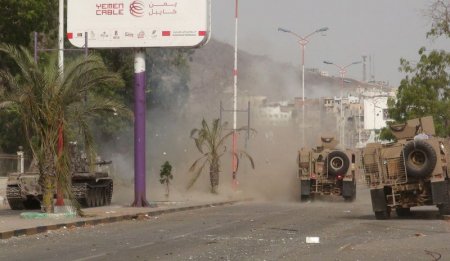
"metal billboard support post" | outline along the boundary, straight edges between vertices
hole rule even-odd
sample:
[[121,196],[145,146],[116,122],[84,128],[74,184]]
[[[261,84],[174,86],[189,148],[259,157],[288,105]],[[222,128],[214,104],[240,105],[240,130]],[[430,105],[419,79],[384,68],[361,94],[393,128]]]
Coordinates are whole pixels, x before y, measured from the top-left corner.
[[145,69],[145,52],[141,49],[136,49],[134,56],[134,68],[135,72],[134,81],[134,98],[135,102],[134,109],[135,116],[134,131],[134,157],[135,179],[135,199],[131,206],[138,207],[149,207],[150,205],[146,199],[146,149],[145,151],[146,143],[146,105],[145,86],[146,80]]

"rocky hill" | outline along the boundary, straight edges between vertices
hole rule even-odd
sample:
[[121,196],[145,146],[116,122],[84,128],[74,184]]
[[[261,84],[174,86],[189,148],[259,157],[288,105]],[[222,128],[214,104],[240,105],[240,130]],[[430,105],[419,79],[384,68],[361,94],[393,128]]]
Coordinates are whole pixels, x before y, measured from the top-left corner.
[[[238,56],[238,96],[266,96],[270,101],[286,100],[291,101],[296,97],[301,97],[301,71],[299,67],[288,64],[276,62],[265,56],[254,55],[243,51],[239,51]],[[192,101],[197,102],[213,101],[217,104],[217,100],[228,100],[232,97],[233,91],[233,79],[234,47],[228,44],[212,39],[207,45],[195,51],[192,58],[191,64],[191,81],[190,88]],[[323,76],[318,72],[313,72],[305,71],[305,98],[317,98],[327,96],[336,96],[340,95],[341,80],[339,77],[331,77]],[[367,85],[352,79],[346,79],[344,93],[350,92],[354,92],[357,87]]]

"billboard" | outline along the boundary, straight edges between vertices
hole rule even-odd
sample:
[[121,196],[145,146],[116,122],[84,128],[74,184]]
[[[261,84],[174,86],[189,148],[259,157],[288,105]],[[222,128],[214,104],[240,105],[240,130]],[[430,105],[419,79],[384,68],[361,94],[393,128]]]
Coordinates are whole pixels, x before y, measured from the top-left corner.
[[197,47],[206,43],[210,37],[210,0],[68,0],[67,7],[67,37],[71,44],[77,47],[84,47],[86,33],[89,48],[149,47]]

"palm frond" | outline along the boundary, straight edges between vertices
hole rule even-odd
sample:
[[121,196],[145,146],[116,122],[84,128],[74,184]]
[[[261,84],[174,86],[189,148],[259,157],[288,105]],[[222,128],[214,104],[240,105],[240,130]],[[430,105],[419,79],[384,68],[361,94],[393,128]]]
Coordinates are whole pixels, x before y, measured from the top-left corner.
[[201,174],[203,170],[206,165],[207,161],[205,160],[201,166],[202,167],[198,168],[191,180],[190,180],[188,184],[187,189],[188,190],[193,186],[198,179]]
[[2,101],[4,102],[0,102],[0,109],[9,108],[16,103],[12,102],[13,101]]
[[240,156],[242,157],[242,155],[244,156],[250,161],[252,169],[255,169],[255,166],[253,158],[245,151],[239,151]]
[[11,57],[19,68],[20,71],[22,76],[27,79],[32,79],[33,77],[33,73],[38,70],[37,69],[36,62],[35,64],[34,59],[24,47],[15,48],[14,46],[7,44],[1,43],[0,46],[0,52],[6,53],[7,55]]
[[190,172],[194,171],[196,169],[198,162],[208,156],[208,154],[204,154],[203,156],[196,160],[194,162],[189,169]]
[[195,129],[197,128],[193,129],[192,128],[190,135],[191,138],[194,138],[195,135],[198,135],[199,129]]
[[194,139],[195,144],[200,153],[204,154],[202,153],[204,153],[203,150],[203,139],[197,138],[198,139]]

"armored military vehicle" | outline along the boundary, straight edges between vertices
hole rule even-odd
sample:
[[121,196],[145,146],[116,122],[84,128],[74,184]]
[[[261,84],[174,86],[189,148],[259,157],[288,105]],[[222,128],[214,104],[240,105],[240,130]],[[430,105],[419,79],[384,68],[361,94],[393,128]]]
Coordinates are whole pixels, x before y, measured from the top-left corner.
[[[112,162],[99,161],[93,164],[97,165],[97,171],[91,171],[91,167],[85,154],[79,150],[77,144],[73,142],[70,145],[71,173],[72,191],[75,197],[82,207],[95,207],[97,206],[110,205],[113,191],[113,180],[106,171],[99,170],[100,166],[109,164]],[[15,210],[24,209],[39,208],[42,197],[42,189],[39,183],[39,173],[34,162],[27,172],[21,171],[8,174],[6,193],[6,197],[11,208]]]
[[356,190],[355,167],[356,156],[354,152],[350,150],[343,150],[337,149],[338,141],[331,137],[321,137],[321,144],[315,148],[310,149],[302,148],[298,153],[298,175],[300,182],[300,188],[301,200],[305,201],[318,195],[342,196],[347,201],[354,201],[356,197]]
[[391,209],[395,209],[397,216],[405,216],[411,214],[410,207],[429,205],[434,205],[438,207],[441,214],[446,215],[450,214],[449,177],[447,169],[449,141],[445,139],[436,137],[432,116],[408,120],[406,123],[391,125],[390,128],[398,141],[386,144],[376,143],[370,144],[363,150],[362,163],[370,190],[373,210],[377,219],[385,219],[390,218]]

